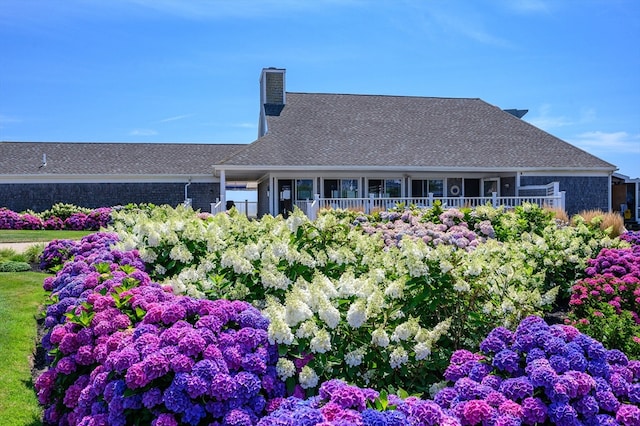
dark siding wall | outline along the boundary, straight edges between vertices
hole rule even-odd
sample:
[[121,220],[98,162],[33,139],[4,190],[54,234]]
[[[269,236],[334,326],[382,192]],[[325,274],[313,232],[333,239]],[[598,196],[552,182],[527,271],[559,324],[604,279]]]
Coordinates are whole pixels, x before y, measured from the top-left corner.
[[504,196],[515,196],[515,181],[516,181],[515,177],[502,177],[500,181],[501,183],[501,195]]
[[569,215],[575,214],[583,210],[598,209],[604,211],[608,211],[609,199],[609,181],[608,177],[581,177],[537,176],[521,176],[520,183],[521,186],[532,185],[545,185],[551,182],[559,182],[560,191],[566,191],[566,210]]
[[268,190],[269,188],[269,181],[263,181],[258,184],[258,209],[257,214],[259,218],[269,213]]
[[[184,202],[184,183],[54,183],[50,184],[42,183],[40,184],[0,184],[0,207],[5,207],[18,212],[30,209],[36,211],[43,211],[58,203],[70,203],[78,206],[92,208],[120,205],[131,203],[143,203],[166,204],[175,206]],[[210,203],[220,196],[219,183],[192,183],[188,188],[188,197],[192,199],[192,207],[210,213]]]

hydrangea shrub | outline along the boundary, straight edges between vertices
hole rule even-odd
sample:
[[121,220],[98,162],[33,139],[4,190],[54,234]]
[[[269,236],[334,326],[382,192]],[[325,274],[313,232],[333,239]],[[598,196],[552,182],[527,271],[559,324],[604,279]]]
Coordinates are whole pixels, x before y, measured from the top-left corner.
[[594,259],[589,259],[586,271],[587,277],[577,281],[573,287],[570,302],[570,323],[582,331],[598,339],[608,347],[620,349],[632,357],[640,358],[640,240],[630,231],[619,238],[632,243],[631,248],[603,249]]
[[254,425],[271,399],[283,396],[285,384],[278,379],[276,371],[277,349],[268,342],[267,328],[268,322],[257,309],[242,301],[213,301],[173,295],[170,288],[152,282],[136,252],[122,252],[112,248],[113,234],[104,234],[99,237],[87,237],[73,248],[73,254],[56,275],[45,282],[45,288],[52,292],[52,304],[47,308],[45,325],[49,330],[41,342],[49,355],[49,368],[38,378],[36,385],[39,401],[45,406],[44,421],[48,424],[73,425],[116,425],[143,424],[164,425],[218,423],[244,425]]
[[501,326],[490,332],[480,345],[480,351],[475,353],[465,350],[455,352],[444,374],[450,385],[437,393],[433,399],[441,407],[459,418],[463,425],[547,424],[564,425],[640,425],[640,361],[631,360],[620,350],[608,350],[598,341],[567,325],[549,325],[541,318],[533,316],[523,320],[513,332]]
[[[282,377],[312,391],[322,379],[341,378],[365,387],[373,383],[392,389],[405,385],[410,391],[423,392],[436,380],[453,349],[478,346],[478,339],[496,325],[514,326],[525,316],[551,310],[559,294],[563,295],[583,270],[592,251],[614,243],[584,225],[560,226],[534,205],[511,211],[483,207],[471,211],[435,210],[382,213],[369,217],[350,212],[325,212],[312,222],[298,210],[286,219],[267,216],[254,222],[241,215],[225,214],[202,218],[189,208],[124,209],[113,213],[113,229],[120,235],[120,250],[138,250],[153,279],[172,286],[175,292],[199,298],[247,300],[259,307],[270,320],[269,339],[287,348],[290,364],[281,366]],[[496,229],[505,229],[512,225],[523,231],[519,238],[505,232],[500,238]]]
[[0,229],[29,230],[40,230],[44,229],[51,230],[98,230],[107,226],[111,220],[111,208],[105,207],[94,209],[84,209],[75,206],[63,205],[68,207],[60,209],[54,209],[40,213],[31,212],[19,213],[10,210],[6,208],[0,208]]

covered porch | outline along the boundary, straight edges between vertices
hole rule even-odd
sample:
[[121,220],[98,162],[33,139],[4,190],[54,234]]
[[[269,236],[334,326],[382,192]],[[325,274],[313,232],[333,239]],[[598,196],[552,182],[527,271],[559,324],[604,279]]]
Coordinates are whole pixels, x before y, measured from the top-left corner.
[[[374,173],[360,172],[360,176],[341,172],[325,172],[320,174],[295,172],[267,172],[261,176],[250,176],[244,171],[244,178],[254,178],[255,200],[236,200],[234,207],[241,213],[251,217],[260,217],[265,214],[276,215],[280,214],[287,215],[297,207],[311,218],[316,218],[321,209],[345,209],[370,213],[402,207],[431,207],[439,203],[445,209],[451,208],[474,207],[484,205],[513,207],[528,203],[565,210],[565,193],[558,182],[551,182],[545,185],[532,185],[520,186],[519,174],[483,173],[455,174],[451,173],[427,174]],[[236,171],[220,170],[220,188],[229,188],[232,180],[237,184],[241,177]],[[210,205],[213,214],[228,210],[230,206],[227,190],[221,192],[221,198]]]

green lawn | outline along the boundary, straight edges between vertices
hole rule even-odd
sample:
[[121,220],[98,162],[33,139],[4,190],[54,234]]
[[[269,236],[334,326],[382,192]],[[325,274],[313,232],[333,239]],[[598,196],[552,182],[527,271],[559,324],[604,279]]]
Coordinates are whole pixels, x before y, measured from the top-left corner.
[[33,385],[31,371],[32,361],[37,339],[37,326],[36,321],[45,299],[45,292],[42,286],[46,274],[37,272],[23,272],[19,273],[0,273],[0,342],[0,409],[0,418],[4,426],[33,426],[41,424],[41,408],[38,404]]
[[55,230],[0,230],[0,243],[32,242],[48,242],[57,239],[70,239],[79,240],[84,236],[96,232],[96,231],[65,231]]

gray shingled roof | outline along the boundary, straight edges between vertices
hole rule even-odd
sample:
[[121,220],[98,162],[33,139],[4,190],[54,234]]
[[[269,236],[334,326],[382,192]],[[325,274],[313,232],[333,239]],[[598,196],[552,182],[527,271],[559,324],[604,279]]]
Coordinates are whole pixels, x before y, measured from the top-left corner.
[[268,133],[227,160],[222,164],[236,166],[327,166],[440,168],[444,167],[473,169],[480,168],[522,169],[529,168],[554,169],[615,169],[616,167],[502,110],[479,99],[438,98],[365,95],[288,93],[286,95],[286,105],[279,116],[267,116]]
[[[214,173],[212,165],[220,162],[246,145],[232,144],[191,144],[133,143],[69,143],[47,142],[0,142],[0,175],[27,175],[42,174],[65,175],[202,175]],[[46,154],[47,163],[46,167],[40,168],[43,154]]]

